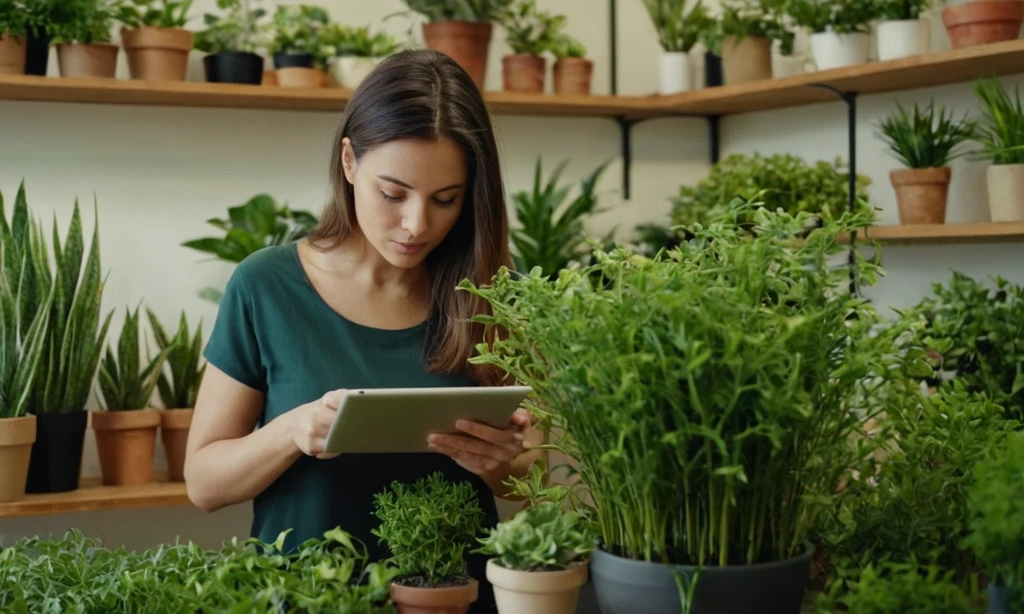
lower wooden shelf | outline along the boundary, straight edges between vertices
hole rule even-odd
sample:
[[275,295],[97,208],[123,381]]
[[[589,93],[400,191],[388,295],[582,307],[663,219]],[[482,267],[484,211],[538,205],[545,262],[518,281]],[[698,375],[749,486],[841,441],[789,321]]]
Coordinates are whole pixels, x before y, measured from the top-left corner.
[[962,243],[995,243],[1024,241],[1024,222],[972,222],[964,223],[905,225],[881,225],[868,227],[865,233],[868,240],[891,244],[939,244]]
[[4,518],[47,515],[77,512],[167,507],[192,505],[186,494],[185,484],[181,482],[168,482],[165,474],[154,474],[154,481],[148,484],[136,486],[104,486],[99,478],[83,478],[78,490],[61,493],[29,494],[17,501],[0,503],[0,518]]

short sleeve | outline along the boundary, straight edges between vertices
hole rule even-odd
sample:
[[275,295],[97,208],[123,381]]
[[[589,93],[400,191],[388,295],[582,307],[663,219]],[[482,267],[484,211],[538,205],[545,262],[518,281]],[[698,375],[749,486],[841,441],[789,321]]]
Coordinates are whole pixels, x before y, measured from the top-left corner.
[[230,277],[219,305],[217,316],[204,352],[207,361],[244,385],[262,392],[266,392],[266,379],[256,331],[252,295],[242,266],[238,266]]

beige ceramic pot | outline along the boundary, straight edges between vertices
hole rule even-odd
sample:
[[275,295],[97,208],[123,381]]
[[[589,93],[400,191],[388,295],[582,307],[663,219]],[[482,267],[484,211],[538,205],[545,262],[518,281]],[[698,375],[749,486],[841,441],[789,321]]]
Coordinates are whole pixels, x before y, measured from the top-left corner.
[[941,224],[945,223],[949,187],[951,179],[951,169],[946,167],[919,169],[900,169],[891,171],[890,178],[896,194],[900,224]]
[[88,77],[115,78],[118,53],[120,48],[116,45],[107,43],[82,44],[78,43],[57,44],[58,61],[61,77]]
[[13,37],[5,33],[0,35],[0,74],[24,74],[26,61],[27,48],[26,39],[23,37]]
[[190,51],[193,47],[194,34],[189,30],[173,28],[158,28],[145,27],[136,29],[123,29],[121,33],[123,45],[127,56],[130,74],[133,79],[153,81],[182,81],[186,79]]
[[722,43],[722,60],[724,81],[727,85],[767,80],[772,78],[772,40],[767,38],[748,36],[737,42],[735,36],[727,36]]
[[488,580],[493,586],[495,598],[499,614],[529,613],[534,614],[573,614],[576,610],[580,589],[586,582],[588,575],[588,563],[585,561],[565,570],[557,571],[520,571],[507,569],[498,564],[495,559],[489,559],[486,570]]
[[1024,164],[1013,164],[1011,165],[990,165],[987,170],[987,179],[990,214],[992,222],[1019,222],[1024,221]]
[[277,86],[285,88],[321,88],[324,84],[324,71],[315,68],[299,67],[288,67],[276,69],[277,77]]

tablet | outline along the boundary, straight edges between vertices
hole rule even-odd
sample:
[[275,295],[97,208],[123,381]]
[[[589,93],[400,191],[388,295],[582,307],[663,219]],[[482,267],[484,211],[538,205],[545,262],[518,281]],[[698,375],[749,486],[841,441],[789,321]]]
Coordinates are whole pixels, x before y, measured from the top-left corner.
[[333,454],[360,453],[410,453],[433,452],[427,445],[427,437],[433,433],[458,433],[454,423],[461,419],[475,420],[499,428],[504,428],[531,390],[530,386],[498,386],[494,387],[447,387],[360,389],[346,391],[326,439],[325,452]]

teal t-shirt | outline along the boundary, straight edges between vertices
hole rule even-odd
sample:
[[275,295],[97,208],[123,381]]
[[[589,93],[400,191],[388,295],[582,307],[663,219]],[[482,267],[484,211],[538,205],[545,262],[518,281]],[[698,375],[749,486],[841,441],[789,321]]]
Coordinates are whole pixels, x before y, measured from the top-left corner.
[[[229,279],[204,356],[212,364],[240,382],[264,393],[265,405],[261,425],[334,389],[409,387],[474,386],[468,378],[429,373],[423,362],[426,324],[403,330],[383,330],[356,324],[339,315],[325,303],[309,281],[299,259],[296,243],[260,249],[240,263]],[[284,546],[290,551],[305,539],[321,537],[325,531],[339,526],[364,542],[375,561],[389,555],[370,532],[378,524],[373,512],[373,496],[394,480],[411,481],[440,470],[452,481],[467,481],[476,488],[480,504],[487,516],[487,527],[498,523],[498,514],[492,492],[482,480],[442,454],[356,454],[322,460],[304,455],[253,501],[252,536],[271,543],[286,529],[291,529]],[[472,556],[469,572],[481,582],[480,599],[473,611],[491,611],[490,590],[486,583],[484,558]]]

